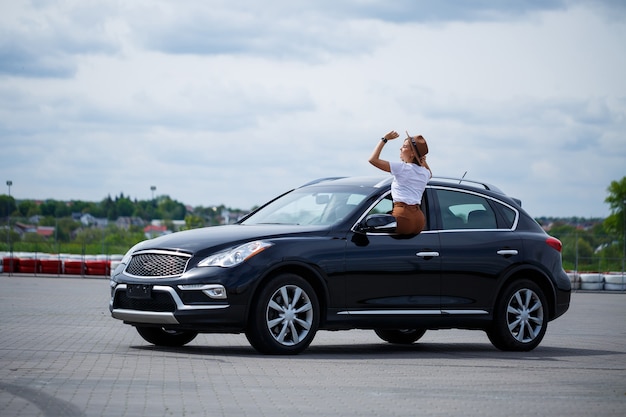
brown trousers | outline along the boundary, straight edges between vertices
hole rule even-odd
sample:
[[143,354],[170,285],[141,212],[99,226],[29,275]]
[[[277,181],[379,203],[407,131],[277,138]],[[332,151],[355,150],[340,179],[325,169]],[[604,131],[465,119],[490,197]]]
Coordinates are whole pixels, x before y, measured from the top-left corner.
[[410,205],[400,202],[394,202],[392,214],[396,219],[397,224],[396,231],[399,234],[418,234],[425,228],[425,217],[419,205]]

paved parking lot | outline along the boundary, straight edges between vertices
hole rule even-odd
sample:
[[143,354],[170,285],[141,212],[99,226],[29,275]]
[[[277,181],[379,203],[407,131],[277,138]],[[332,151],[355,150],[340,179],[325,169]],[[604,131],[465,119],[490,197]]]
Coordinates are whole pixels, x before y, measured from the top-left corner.
[[405,348],[382,343],[372,331],[320,332],[308,350],[295,357],[260,356],[250,347],[244,335],[201,335],[185,348],[158,348],[144,343],[132,328],[109,316],[107,279],[85,279],[0,276],[0,416],[405,416],[624,416],[626,412],[626,293],[573,293],[572,307],[564,317],[550,324],[544,341],[536,350],[526,353],[501,352],[492,347],[483,332],[448,330],[428,332],[419,343]]

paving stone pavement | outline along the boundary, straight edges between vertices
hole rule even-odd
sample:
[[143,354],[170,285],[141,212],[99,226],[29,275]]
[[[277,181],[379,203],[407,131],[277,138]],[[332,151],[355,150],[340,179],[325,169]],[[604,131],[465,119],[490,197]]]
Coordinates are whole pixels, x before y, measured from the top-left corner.
[[546,338],[535,351],[524,353],[501,352],[492,347],[484,332],[456,330],[430,331],[413,346],[393,346],[378,339],[372,331],[319,332],[309,349],[295,357],[262,356],[254,352],[243,335],[201,335],[184,348],[158,348],[144,342],[133,328],[111,318],[108,309],[108,283],[106,279],[23,277],[0,275],[0,416],[419,416],[626,416],[626,293],[573,293],[571,310],[548,326]]

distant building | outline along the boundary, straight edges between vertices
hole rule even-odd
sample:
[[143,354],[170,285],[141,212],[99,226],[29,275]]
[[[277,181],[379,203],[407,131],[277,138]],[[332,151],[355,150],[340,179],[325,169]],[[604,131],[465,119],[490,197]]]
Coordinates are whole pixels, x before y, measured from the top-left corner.
[[151,225],[156,226],[162,226],[167,228],[168,224],[170,226],[173,232],[179,231],[184,228],[186,224],[184,220],[170,220],[154,219],[151,221]]
[[143,227],[146,223],[144,220],[139,217],[135,217],[121,216],[123,217],[118,217],[118,218],[115,223],[117,227],[127,230],[132,226],[136,226]]
[[83,225],[88,226],[95,226],[99,228],[105,228],[108,224],[108,219],[104,218],[97,218],[92,215],[88,213],[85,213],[87,214],[83,214],[80,218],[80,221]]
[[51,226],[38,226],[36,232],[37,234],[46,238],[49,238],[55,235],[55,227]]
[[54,235],[55,231],[55,227],[51,226],[38,226],[31,224],[27,224],[19,222],[16,222],[13,228],[13,230],[23,237],[27,233],[34,233],[38,235],[43,237],[48,238]]
[[25,224],[20,222],[16,222],[14,226],[14,231],[18,232],[21,236],[22,235],[26,233],[36,233],[37,229],[38,228],[34,225],[30,224]]
[[168,231],[166,226],[159,226],[151,224],[143,228],[144,232],[144,233],[147,239],[153,238],[159,236],[167,234],[172,232]]
[[45,216],[40,215],[36,215],[29,218],[28,221],[35,224],[39,224],[40,222],[44,217]]

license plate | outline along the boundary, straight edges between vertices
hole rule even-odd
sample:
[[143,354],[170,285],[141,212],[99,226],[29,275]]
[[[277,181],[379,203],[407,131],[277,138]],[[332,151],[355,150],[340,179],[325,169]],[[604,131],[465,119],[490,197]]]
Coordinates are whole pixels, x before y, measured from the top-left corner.
[[151,298],[152,286],[143,284],[127,284],[127,288],[126,293],[129,298],[138,299],[147,299]]

